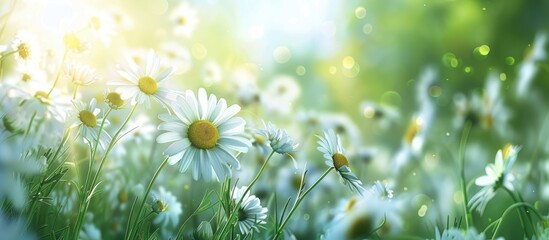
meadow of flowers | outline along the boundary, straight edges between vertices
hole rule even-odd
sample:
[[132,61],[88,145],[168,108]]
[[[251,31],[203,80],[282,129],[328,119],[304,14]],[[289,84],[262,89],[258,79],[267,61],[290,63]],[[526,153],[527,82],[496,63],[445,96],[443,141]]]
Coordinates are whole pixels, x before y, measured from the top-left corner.
[[423,239],[549,239],[549,64],[547,52],[549,2],[541,1],[400,1],[279,1],[73,0],[3,0],[0,6],[0,239]]

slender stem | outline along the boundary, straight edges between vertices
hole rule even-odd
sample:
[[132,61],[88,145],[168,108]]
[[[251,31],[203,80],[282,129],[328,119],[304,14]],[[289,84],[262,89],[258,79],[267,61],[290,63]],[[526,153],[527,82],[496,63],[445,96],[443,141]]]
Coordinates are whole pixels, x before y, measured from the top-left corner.
[[[138,220],[142,212],[143,208],[152,188],[152,187],[158,176],[161,171],[167,163],[170,157],[166,157],[165,159],[158,168],[154,174],[147,188],[140,205],[136,216],[137,217],[136,221],[133,225],[129,233],[128,239],[134,239],[130,237],[133,233],[133,228],[134,230],[138,223],[137,219]],[[131,221],[131,219],[128,220]]]
[[57,84],[61,74],[62,68],[63,70],[63,65],[66,59],[66,57],[68,53],[68,49],[66,47],[62,58],[61,64],[57,72],[55,80],[49,92],[48,91],[47,97],[49,97],[52,92]]
[[471,124],[468,120],[465,124],[462,135],[459,148],[460,177],[460,181],[461,189],[463,196],[463,209],[465,213],[466,230],[467,228],[468,230],[470,225],[473,225],[473,221],[471,213],[468,206],[468,201],[466,184],[465,173],[465,147],[471,128]]
[[[90,192],[88,193],[88,181],[89,177],[86,177],[86,182],[84,186],[83,194],[89,194],[84,200],[85,201],[76,223],[75,228],[75,233],[78,239],[81,226],[83,224],[84,216],[89,206],[94,191],[93,190],[95,184],[107,158],[110,152],[114,146],[119,135],[130,119],[137,107],[135,104],[131,111],[128,115],[126,119],[117,131],[113,137],[107,148],[103,157],[101,160],[98,170],[95,175],[89,187]],[[92,158],[95,158],[95,156],[104,123],[112,109],[109,109],[104,118],[101,125],[97,140],[95,144],[94,150],[92,152]],[[91,171],[91,166],[88,173],[88,176]],[[90,161],[94,161],[91,158]]]
[[299,196],[295,203],[290,210],[287,217],[285,218],[283,222],[277,230],[277,231],[273,239],[277,239],[280,237],[283,230],[285,226],[288,222],[289,220],[292,216],[295,211],[303,200],[308,194],[310,192],[326,177],[328,173],[335,169],[334,167],[329,167],[323,174],[312,186],[303,193],[303,195]]
[[17,0],[14,0],[10,9],[8,13],[7,12],[6,20],[1,29],[0,30],[0,37],[2,36],[7,26],[13,12],[16,6]]
[[[517,209],[517,213],[519,214],[519,218],[521,223],[522,229],[523,227],[524,233],[528,238],[529,239],[530,239],[525,222],[522,212],[521,213],[520,209]],[[513,200],[514,203],[521,203],[516,197],[511,190],[504,186],[503,187],[503,188],[509,195]]]
[[73,100],[76,99],[77,91],[79,87],[78,83],[77,85],[76,83],[73,95],[73,99],[72,97]]
[[[498,223],[494,231],[493,235],[491,239],[494,240],[497,233],[504,218],[508,214],[515,208],[524,207],[524,208],[528,208],[532,210],[535,210],[535,208],[531,205],[527,203],[523,202],[519,202],[513,204],[506,209],[500,218]],[[537,211],[533,211],[535,212],[537,217],[541,220],[544,220],[544,217],[540,215]]]
[[[532,217],[529,212],[528,209],[527,210],[525,206],[524,209],[525,215],[529,218],[527,218],[531,224],[532,227],[535,235],[537,237],[539,237],[539,234],[535,225],[534,224]],[[521,194],[517,190],[517,195],[518,197],[521,202],[525,202]],[[538,211],[536,210],[535,210],[536,212]]]
[[276,151],[272,150],[263,164],[257,175],[254,178],[245,191],[242,195],[235,207],[231,212],[227,220],[221,229],[220,233],[215,235],[217,235],[220,239],[224,234],[226,229],[231,222],[232,218],[235,216],[235,212],[238,212],[238,210],[243,200],[246,195],[251,189],[252,187],[257,181],[262,174],[268,163],[271,158],[275,152]]

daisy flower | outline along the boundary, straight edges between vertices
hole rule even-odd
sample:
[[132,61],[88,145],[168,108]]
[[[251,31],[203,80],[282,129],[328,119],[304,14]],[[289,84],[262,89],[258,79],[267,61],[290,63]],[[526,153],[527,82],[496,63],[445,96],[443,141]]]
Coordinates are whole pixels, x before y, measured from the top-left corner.
[[11,48],[15,54],[15,58],[18,62],[26,64],[35,64],[39,58],[37,42],[35,35],[31,32],[26,30],[20,30],[16,35],[14,39],[11,44]]
[[150,105],[150,98],[154,98],[158,102],[164,107],[167,108],[167,102],[170,102],[174,100],[176,95],[174,91],[168,89],[167,87],[159,86],[164,80],[168,79],[172,71],[171,67],[168,68],[159,73],[160,60],[151,48],[148,53],[146,64],[145,73],[141,70],[133,59],[128,59],[128,66],[117,71],[119,75],[123,78],[123,81],[114,81],[109,83],[109,85],[120,86],[115,90],[121,94],[122,100],[131,99],[131,105],[144,104],[148,108]]
[[[86,141],[91,143],[95,143],[98,139],[101,124],[104,119],[97,117],[100,112],[100,109],[96,108],[96,101],[94,97],[87,106],[80,102],[75,101],[74,104],[76,111],[72,114],[76,118],[75,123],[70,127],[79,127],[80,132]],[[103,129],[99,140],[99,144],[102,149],[106,149],[111,140],[111,136]],[[106,120],[104,126],[109,124],[108,120]]]
[[235,202],[235,204],[242,199],[242,202],[238,210],[238,220],[237,224],[241,233],[244,234],[248,234],[252,229],[258,232],[258,227],[257,225],[266,223],[268,209],[261,206],[260,199],[254,195],[250,195],[249,190],[246,194],[247,186],[244,186],[239,188],[234,189],[233,195],[232,197]]
[[208,97],[206,91],[201,88],[198,92],[198,99],[190,89],[183,96],[179,96],[171,105],[175,115],[159,115],[160,119],[164,122],[159,125],[158,129],[166,131],[157,138],[158,143],[171,143],[163,153],[170,157],[169,162],[172,166],[178,162],[180,172],[184,172],[192,163],[192,175],[195,180],[202,178],[209,180],[215,177],[219,181],[224,180],[226,176],[231,176],[230,166],[240,168],[240,163],[231,151],[247,152],[252,143],[246,138],[241,136],[244,132],[245,121],[239,117],[233,117],[240,111],[240,106],[236,105],[227,106],[226,100],[222,98],[218,100],[216,96],[212,94]]
[[519,148],[508,144],[503,150],[498,150],[495,159],[495,163],[491,163],[485,167],[486,175],[480,177],[475,180],[475,185],[483,187],[480,191],[471,198],[469,205],[472,209],[477,209],[482,214],[487,204],[495,195],[495,191],[502,187],[512,190],[514,189],[512,182],[514,180],[514,176],[509,171],[516,159]]
[[94,69],[87,65],[80,63],[75,62],[71,62],[64,65],[63,71],[63,75],[66,81],[70,81],[74,84],[78,86],[86,86],[90,85],[94,83],[99,79]]
[[283,130],[278,128],[270,122],[266,124],[266,129],[260,130],[259,129],[258,133],[266,137],[269,143],[269,146],[276,152],[280,154],[288,154],[296,151],[299,144],[294,143],[293,139],[291,139],[286,130]]
[[459,228],[457,228],[451,227],[453,228],[446,229],[441,233],[437,227],[435,230],[435,234],[436,240],[449,240],[460,239],[477,240],[481,240],[486,239],[483,232],[482,231],[479,235],[476,230],[476,229],[472,228],[466,232],[462,232]]
[[176,226],[179,220],[179,216],[182,212],[181,202],[180,204],[176,198],[171,192],[167,191],[161,186],[158,192],[153,192],[151,196],[151,200],[152,210],[158,214],[153,222],[156,224],[160,224],[164,227],[170,226]]
[[345,150],[342,146],[339,136],[335,134],[334,130],[324,131],[324,137],[320,136],[317,136],[320,140],[316,142],[320,145],[317,149],[322,152],[325,160],[325,164],[330,167],[334,167],[338,172],[343,181],[343,183],[349,187],[351,191],[356,192],[362,195],[365,190],[362,185],[362,183],[351,171],[349,162],[345,154]]
[[187,3],[183,2],[173,11],[170,17],[171,21],[175,23],[174,33],[188,38],[191,36],[198,22],[196,11]]

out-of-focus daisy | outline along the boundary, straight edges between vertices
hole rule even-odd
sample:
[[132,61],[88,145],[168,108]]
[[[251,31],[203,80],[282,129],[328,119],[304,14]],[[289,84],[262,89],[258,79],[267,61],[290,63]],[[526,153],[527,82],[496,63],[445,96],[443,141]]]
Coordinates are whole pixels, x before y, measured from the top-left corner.
[[510,110],[506,108],[501,95],[501,82],[496,74],[490,74],[485,83],[484,91],[481,93],[475,92],[468,98],[462,95],[456,95],[454,98],[457,114],[453,121],[454,126],[461,129],[467,121],[474,127],[480,126],[481,128],[494,131],[501,136],[510,137],[514,134],[508,126],[508,122],[511,116]]
[[180,172],[184,172],[192,164],[192,175],[195,180],[202,178],[209,180],[215,177],[219,181],[223,181],[226,176],[231,176],[231,166],[239,168],[240,164],[231,151],[247,152],[252,143],[246,138],[241,136],[244,132],[245,121],[239,117],[233,117],[241,110],[238,105],[227,106],[226,100],[222,98],[218,100],[216,96],[211,93],[208,99],[206,91],[201,88],[198,92],[198,99],[190,89],[184,95],[179,97],[171,105],[175,115],[159,115],[162,122],[158,128],[167,132],[160,135],[156,141],[160,143],[172,143],[163,153],[170,157],[169,161],[172,165],[178,163]]
[[300,95],[301,93],[301,88],[297,82],[295,78],[288,76],[276,76],[271,82],[262,96],[262,104],[266,109],[267,111],[271,111],[275,113],[284,114],[289,114],[293,110],[293,105]]
[[165,228],[169,226],[176,226],[179,221],[179,216],[182,212],[181,202],[180,204],[176,198],[171,192],[167,191],[162,187],[160,187],[158,192],[152,192],[150,199],[153,211],[158,214],[153,222],[161,225]]
[[[76,110],[73,114],[74,118],[76,118],[74,122],[76,122],[70,127],[78,127],[81,134],[86,141],[93,144],[97,141],[99,136],[99,144],[102,149],[106,149],[111,140],[111,136],[104,130],[106,129],[101,129],[102,132],[100,137],[99,133],[101,125],[103,119],[97,117],[100,112],[100,108],[96,108],[96,101],[94,97],[87,106],[81,102],[75,101],[74,104]],[[105,120],[104,126],[109,124],[108,120]]]
[[26,222],[20,219],[7,219],[0,211],[0,230],[3,239],[11,239],[30,240],[37,239],[35,235],[28,232]]
[[221,68],[217,62],[213,61],[208,61],[203,67],[202,72],[202,76],[205,86],[210,86],[218,84],[221,82],[222,78],[222,73]]
[[81,63],[75,62],[71,62],[64,65],[63,70],[63,76],[65,80],[70,81],[74,84],[78,86],[87,86],[92,84],[96,82],[99,78],[94,69],[87,65]]
[[514,180],[514,176],[509,172],[516,159],[519,148],[508,144],[506,147],[498,151],[495,158],[495,163],[491,163],[485,167],[486,175],[479,177],[474,181],[476,185],[483,187],[480,191],[471,198],[469,205],[472,209],[476,209],[482,214],[487,204],[495,195],[495,191],[502,187],[512,190],[514,189],[512,182]]
[[195,9],[190,6],[187,2],[182,2],[179,6],[174,9],[170,16],[171,21],[175,24],[174,31],[175,35],[179,35],[187,38],[191,36],[198,22],[197,14]]
[[547,40],[547,33],[541,32],[536,34],[533,45],[529,54],[525,59],[520,66],[519,70],[516,92],[519,97],[524,97],[527,93],[528,89],[538,70],[537,63],[546,59],[547,55],[545,51],[545,47]]
[[75,31],[76,32],[69,32],[65,34],[63,38],[65,46],[66,49],[74,53],[88,53],[91,47],[89,42],[79,33]]
[[361,133],[360,129],[349,115],[342,113],[325,113],[318,116],[320,123],[320,129],[334,129],[335,133],[354,144],[350,147],[360,146],[362,142]]
[[181,74],[185,73],[191,69],[192,63],[192,57],[190,51],[186,48],[180,43],[172,41],[162,43],[160,53],[163,58],[166,62],[166,63],[173,67],[173,74]]
[[237,224],[241,233],[243,234],[247,234],[253,230],[258,231],[258,225],[266,223],[268,209],[261,206],[260,199],[253,195],[250,195],[249,191],[245,194],[248,186],[244,186],[235,188],[232,197],[235,204],[242,199],[242,202],[238,210],[238,220]]
[[466,232],[461,230],[458,228],[451,227],[453,228],[446,229],[441,233],[437,227],[435,230],[435,239],[438,240],[455,240],[459,239],[474,240],[482,240],[486,239],[483,232],[479,233],[477,233],[476,229],[472,228],[470,228]]
[[400,118],[398,111],[393,107],[388,105],[380,104],[375,103],[370,101],[365,101],[360,104],[360,110],[362,114],[366,119],[370,119],[374,121],[379,126],[383,129],[386,129],[397,122]]
[[105,45],[109,47],[111,39],[115,34],[115,23],[113,17],[106,12],[102,12],[100,11],[92,14],[88,17],[88,28],[93,31],[94,35]]
[[266,128],[258,131],[258,133],[266,137],[268,141],[270,147],[276,152],[280,154],[287,154],[295,152],[299,144],[295,143],[289,135],[286,130],[280,129],[270,122],[266,124]]
[[159,73],[160,60],[151,48],[148,53],[146,67],[144,72],[141,70],[133,59],[128,59],[128,66],[117,71],[119,75],[123,78],[123,81],[113,81],[109,83],[109,85],[120,86],[115,90],[120,93],[123,99],[131,99],[131,105],[144,104],[148,108],[150,105],[150,98],[154,98],[158,102],[164,107],[167,107],[168,102],[175,100],[176,92],[166,87],[160,86],[169,76],[172,71],[171,67],[168,68]]
[[36,64],[36,60],[40,59],[39,53],[39,49],[35,35],[31,32],[27,30],[20,30],[16,35],[11,44],[11,51],[13,51],[15,55],[15,59],[21,63],[28,65]]
[[199,224],[198,228],[193,231],[193,235],[194,239],[199,240],[204,240],[213,239],[214,236],[213,231],[211,225],[208,221],[203,221]]
[[403,200],[396,199],[381,198],[373,192],[376,192],[370,189],[362,196],[356,196],[351,198],[343,205],[330,224],[323,239],[331,240],[332,239],[366,239],[372,237],[376,232],[381,235],[392,235],[396,234],[402,229],[403,223],[401,216],[403,204]]
[[318,136],[319,140],[317,143],[320,145],[317,149],[322,152],[325,160],[325,164],[336,169],[342,179],[344,184],[348,186],[352,191],[358,193],[362,195],[365,190],[362,185],[362,182],[352,173],[350,168],[350,164],[345,154],[345,150],[342,146],[339,136],[335,134],[334,130],[324,131],[324,137]]
[[257,74],[249,68],[239,67],[231,74],[230,80],[234,88],[232,92],[236,93],[237,96],[243,106],[246,106],[255,103],[260,103],[261,98],[257,84]]
[[[23,138],[12,138],[0,139],[0,166],[0,199],[8,199],[16,209],[21,209],[25,204],[27,196],[27,189],[23,181],[23,176],[39,173],[40,169],[41,169],[39,164],[40,160],[45,162],[45,156],[39,157],[35,155],[31,155],[27,150]],[[31,156],[34,159],[30,159]],[[37,157],[39,161],[36,161]]]

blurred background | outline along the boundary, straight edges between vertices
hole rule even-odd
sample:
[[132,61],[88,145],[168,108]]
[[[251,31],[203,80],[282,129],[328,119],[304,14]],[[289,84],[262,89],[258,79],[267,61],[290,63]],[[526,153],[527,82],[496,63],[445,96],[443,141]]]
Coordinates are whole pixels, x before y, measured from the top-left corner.
[[[497,151],[507,144],[521,146],[518,158],[511,171],[515,176],[514,188],[544,216],[549,212],[549,65],[547,51],[549,0],[474,0],[300,1],[281,0],[275,1],[213,1],[120,0],[78,1],[49,0],[45,1],[1,0],[2,22],[7,21],[0,37],[0,45],[8,45],[19,30],[28,30],[35,33],[40,52],[59,63],[63,50],[63,38],[68,33],[77,34],[87,47],[71,59],[84,62],[97,70],[101,80],[78,93],[85,103],[95,96],[101,103],[107,82],[120,78],[115,71],[118,66],[126,64],[126,56],[142,64],[148,49],[154,49],[161,59],[163,68],[173,66],[175,70],[169,85],[179,90],[204,88],[231,103],[242,105],[241,114],[251,132],[269,121],[287,130],[301,146],[295,156],[300,170],[294,169],[283,156],[258,186],[255,193],[267,205],[270,190],[293,192],[279,185],[289,177],[279,174],[299,175],[306,165],[314,179],[324,170],[322,156],[316,149],[317,136],[324,129],[336,129],[349,153],[352,171],[368,186],[378,179],[394,191],[394,198],[403,202],[398,211],[399,224],[391,234],[434,238],[435,227],[442,229],[463,217],[463,199],[459,183],[459,151],[464,125],[472,125],[465,146],[465,173],[470,199],[479,189],[474,183],[475,179],[485,174],[484,167],[493,162]],[[343,189],[334,173],[308,200],[290,228],[298,239],[321,235],[336,213],[339,206],[353,196],[347,189]],[[144,183],[135,172],[150,174],[161,159],[163,146],[154,144],[159,113],[165,112],[158,104],[153,109],[140,111],[151,129],[130,138],[145,138],[144,142],[135,143],[130,140],[105,172],[107,179],[121,171],[118,167],[136,164],[134,173],[123,173],[123,184]],[[179,174],[175,168],[167,171],[161,179],[183,204],[183,219],[196,207],[207,188],[219,188],[219,183],[193,182],[187,174]],[[513,201],[503,192],[498,192],[483,214],[473,213],[476,230],[481,231],[504,211]],[[244,168],[234,172],[243,183],[251,181],[262,161],[262,155],[252,152],[240,158]],[[504,221],[499,233],[509,239],[519,239],[518,214]],[[10,81],[18,81],[25,72],[12,60],[3,62],[3,75]],[[106,218],[95,221],[104,236],[119,236]],[[160,158],[144,167],[124,159],[138,159],[133,154]],[[57,88],[71,96],[73,89],[71,82],[64,81]],[[130,187],[107,185],[107,191],[119,192]],[[152,144],[156,147],[135,154],[132,149]],[[117,126],[125,115],[111,115],[113,126]],[[193,218],[194,228],[207,216]],[[82,26],[93,30],[81,35]]]

